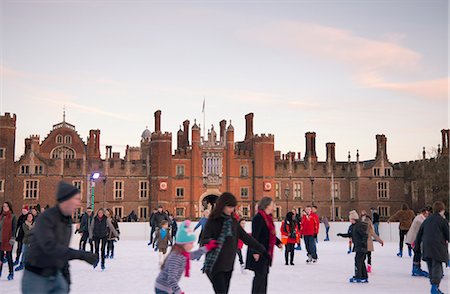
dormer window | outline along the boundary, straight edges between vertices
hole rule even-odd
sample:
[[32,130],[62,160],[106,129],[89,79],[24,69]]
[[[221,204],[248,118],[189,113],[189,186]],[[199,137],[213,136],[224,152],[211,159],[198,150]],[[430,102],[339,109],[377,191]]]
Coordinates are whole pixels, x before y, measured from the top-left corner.
[[373,168],[373,176],[377,176],[376,177],[380,176],[380,168]]
[[61,144],[63,143],[63,136],[61,135],[57,135],[56,138],[56,143]]
[[72,142],[72,137],[70,135],[66,135],[65,138],[65,144],[71,144]]

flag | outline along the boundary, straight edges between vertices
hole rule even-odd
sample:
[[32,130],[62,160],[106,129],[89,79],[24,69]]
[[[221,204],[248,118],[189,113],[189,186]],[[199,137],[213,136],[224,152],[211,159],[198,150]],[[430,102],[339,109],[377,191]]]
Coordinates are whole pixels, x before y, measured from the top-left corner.
[[205,99],[204,97],[202,109],[202,113],[206,112],[205,111]]

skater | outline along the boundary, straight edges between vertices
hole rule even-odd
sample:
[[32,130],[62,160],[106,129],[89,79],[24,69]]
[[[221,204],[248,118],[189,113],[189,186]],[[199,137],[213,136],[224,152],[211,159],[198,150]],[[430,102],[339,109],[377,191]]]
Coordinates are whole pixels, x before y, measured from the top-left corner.
[[71,217],[75,211],[80,205],[81,197],[80,192],[75,186],[61,181],[58,186],[57,195],[57,205],[46,210],[39,218],[30,237],[30,243],[27,253],[25,264],[25,269],[22,280],[22,293],[26,294],[37,293],[69,293],[70,283],[69,260],[78,259],[83,260],[91,264],[95,264],[99,259],[91,253],[73,249],[69,247],[70,241],[72,234]]
[[[238,246],[237,253],[240,265],[242,275],[243,274],[245,274],[245,265],[243,260],[242,249],[244,244],[242,240],[240,238],[238,241]],[[238,222],[242,229],[245,230],[245,225],[246,223],[244,219],[240,219]]]
[[27,213],[26,219],[22,225],[22,230],[23,234],[22,243],[23,248],[22,249],[22,254],[21,258],[20,263],[15,269],[15,271],[19,271],[24,269],[26,258],[26,252],[28,251],[29,245],[29,241],[32,229],[34,228],[34,217],[31,213]]
[[[282,242],[285,246],[285,265],[294,265],[293,261],[294,259],[294,247],[297,240],[298,232],[297,227],[294,220],[294,215],[292,212],[288,212],[285,219],[282,223],[280,228],[281,234],[281,238]],[[290,262],[288,261],[290,257]]]
[[154,243],[156,243],[156,248],[158,248],[159,254],[158,253],[159,259],[159,265],[161,266],[166,258],[168,246],[169,246],[169,242],[171,242],[172,238],[170,234],[170,231],[168,227],[168,221],[164,219],[161,223],[161,228],[157,229],[155,234]]
[[94,247],[91,239],[89,239],[89,231],[92,221],[93,217],[92,208],[88,207],[85,212],[81,218],[79,232],[81,235],[79,246],[79,250],[87,251],[86,250],[86,243],[88,242],[90,246],[90,250],[91,254],[93,251],[93,247]]
[[[432,209],[429,205],[421,210],[420,214],[417,215],[414,219],[409,231],[408,232],[405,239],[405,243],[413,247],[415,246],[415,241],[420,227],[424,221],[432,212]],[[412,276],[421,276],[428,277],[428,272],[421,269],[421,252],[419,251],[413,250],[413,261]]]
[[[402,209],[398,211],[392,216],[388,219],[387,223],[394,222],[400,222],[399,227],[399,235],[400,239],[399,244],[399,251],[397,255],[400,259],[403,255],[403,248],[404,238],[406,235],[411,225],[414,218],[415,218],[415,214],[414,211],[410,210],[407,204],[405,202],[402,206]],[[412,255],[412,249],[411,245],[407,245],[408,247],[408,253],[411,258]]]
[[374,226],[374,230],[378,237],[380,235],[379,232],[379,223],[380,217],[378,211],[374,208],[372,207],[371,209],[373,225]]
[[206,224],[207,223],[210,212],[209,210],[205,210],[204,212],[203,210],[202,219],[201,217],[194,229],[194,231],[198,229],[199,227],[201,228],[200,233],[198,239],[198,241],[199,245],[202,237],[202,235],[203,231]]
[[438,201],[433,204],[433,214],[426,218],[420,228],[415,243],[414,251],[420,251],[422,248],[422,259],[427,262],[431,287],[431,293],[436,294],[443,293],[438,289],[443,275],[442,263],[448,263],[449,259],[448,251],[449,233],[449,225],[448,220],[446,220],[444,216],[445,212],[445,207],[444,203]]
[[317,245],[318,241],[318,235],[320,223],[320,219],[318,214],[317,213],[317,207],[318,206],[315,205],[311,206],[311,216],[313,216],[316,220],[317,228],[316,232],[314,236],[315,242]]
[[302,218],[300,235],[304,237],[304,241],[306,246],[308,260],[306,261],[308,264],[312,263],[316,263],[318,258],[317,253],[315,237],[317,236],[318,232],[318,220],[312,213],[312,207],[308,205],[305,209],[305,214]]
[[215,293],[226,294],[229,290],[229,286],[235,260],[238,240],[239,238],[246,244],[260,254],[267,254],[265,248],[239,226],[237,220],[232,215],[238,202],[234,195],[226,191],[217,199],[215,207],[211,213],[203,231],[201,244],[206,244],[212,240],[217,240],[218,244],[217,248],[207,253],[202,271],[206,273],[212,284]]
[[[6,255],[9,271],[8,280],[13,280],[14,276],[12,254],[12,252],[15,241],[15,235],[17,223],[17,218],[13,213],[12,206],[10,202],[4,202],[0,214],[0,256],[2,257]],[[3,265],[3,261],[0,261],[0,277],[2,271]]]
[[349,212],[349,217],[351,224],[352,222],[351,234],[344,234],[340,233],[336,235],[347,238],[351,237],[353,241],[354,246],[355,258],[355,275],[349,279],[349,282],[354,283],[368,283],[368,277],[365,263],[365,259],[367,254],[367,242],[369,237],[367,231],[368,231],[368,227],[367,223],[363,222],[359,219],[358,213],[354,210]]
[[321,221],[324,224],[326,232],[326,239],[325,237],[324,241],[330,241],[329,236],[330,225],[329,222],[328,218],[325,216],[324,216]]
[[155,208],[151,214],[149,219],[149,223],[151,230],[150,235],[150,239],[148,245],[148,246],[152,244],[153,244],[153,240],[155,231],[156,231],[156,227],[155,216],[158,210]]
[[375,240],[381,244],[381,246],[384,246],[384,243],[382,239],[375,233],[374,228],[372,222],[370,218],[365,210],[361,210],[361,219],[362,221],[367,223],[368,227],[368,232],[367,230],[368,235],[367,246],[367,273],[372,273],[372,253],[374,250],[374,241],[372,240]]
[[[97,257],[101,260],[101,269],[104,270],[105,268],[105,250],[108,237],[111,232],[114,237],[119,237],[118,233],[112,224],[111,220],[106,217],[102,208],[100,208],[97,212],[96,216],[92,220],[90,228],[89,237],[93,242],[95,246],[95,253]],[[98,262],[93,264],[94,270],[97,266]]]
[[272,214],[274,209],[274,204],[272,198],[268,197],[263,197],[258,204],[258,213],[252,218],[252,237],[265,247],[268,254],[262,255],[250,248],[248,249],[247,254],[246,268],[250,270],[254,271],[255,275],[253,280],[252,289],[252,294],[262,294],[267,293],[267,287],[269,268],[272,264],[274,247],[276,246],[282,249],[282,243],[276,236],[276,232]]
[[29,211],[28,210],[28,206],[24,206],[22,209],[22,214],[18,217],[17,221],[16,232],[15,230],[14,234],[16,237],[17,246],[16,255],[16,259],[14,263],[13,264],[14,266],[19,264],[20,257],[22,252],[23,242],[23,238],[24,234],[22,225],[23,225],[27,217]]
[[296,244],[298,245],[293,249],[302,251],[301,243],[301,240],[299,232],[300,232],[301,225],[301,221],[302,215],[299,213],[294,209],[292,209],[292,214],[293,212],[294,217],[293,217],[295,225],[297,232],[298,232],[297,237]]
[[117,222],[111,209],[107,208],[105,212],[106,217],[108,222],[111,222],[112,225],[116,231],[117,232],[117,236],[115,236],[113,232],[109,230],[107,242],[107,250],[105,258],[108,258],[113,259],[114,257],[114,247],[115,247],[114,243],[118,241],[120,238],[120,232],[118,222]]
[[183,293],[178,284],[184,271],[186,277],[190,277],[190,260],[198,259],[205,253],[214,249],[218,246],[215,240],[210,241],[202,247],[195,251],[191,252],[196,238],[194,233],[190,227],[190,221],[188,220],[182,222],[176,236],[176,243],[172,248],[170,253],[161,267],[161,271],[158,276],[155,283],[155,294]]
[[178,228],[178,226],[175,218],[172,214],[171,216],[169,216],[170,221],[171,235],[172,239],[171,237],[170,247],[174,243],[176,239],[176,235]]

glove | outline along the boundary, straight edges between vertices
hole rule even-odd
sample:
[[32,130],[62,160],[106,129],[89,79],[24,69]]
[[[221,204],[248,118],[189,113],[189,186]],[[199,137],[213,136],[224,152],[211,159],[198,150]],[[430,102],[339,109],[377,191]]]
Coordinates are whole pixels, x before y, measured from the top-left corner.
[[342,237],[342,233],[339,233],[336,235]]
[[206,244],[204,246],[207,250],[208,252],[218,247],[218,242],[215,240],[211,240]]
[[15,238],[11,238],[9,241],[9,244],[12,246],[14,246],[15,242]]
[[81,255],[81,259],[87,262],[92,265],[98,263],[99,257],[98,259],[97,255],[89,252],[82,252]]

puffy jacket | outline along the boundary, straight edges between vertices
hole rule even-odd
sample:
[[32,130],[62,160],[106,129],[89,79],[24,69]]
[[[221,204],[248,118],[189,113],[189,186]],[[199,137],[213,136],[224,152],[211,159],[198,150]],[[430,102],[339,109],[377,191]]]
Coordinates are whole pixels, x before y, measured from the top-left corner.
[[301,225],[301,229],[300,234],[303,236],[313,236],[317,234],[318,234],[318,228],[319,226],[318,219],[312,215],[304,215],[302,218]]
[[293,244],[297,243],[297,236],[299,233],[297,229],[297,226],[292,224],[287,224],[286,221],[283,221],[280,228],[281,235],[281,239],[283,244]]

